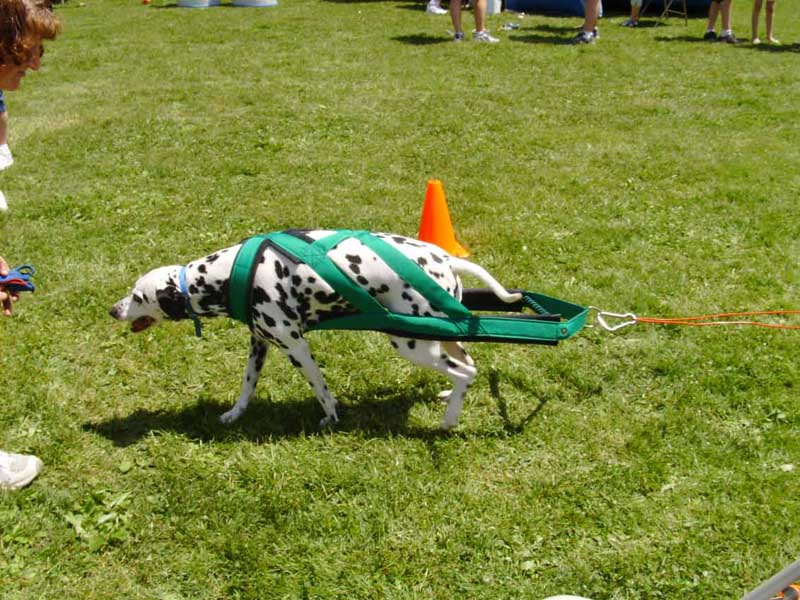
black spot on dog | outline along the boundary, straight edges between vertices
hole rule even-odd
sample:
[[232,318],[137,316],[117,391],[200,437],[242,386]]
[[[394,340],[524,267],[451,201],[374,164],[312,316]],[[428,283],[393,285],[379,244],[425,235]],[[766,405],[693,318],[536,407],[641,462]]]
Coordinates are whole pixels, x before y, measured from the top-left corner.
[[395,236],[394,235],[391,239],[396,243],[399,245],[406,243],[407,239],[403,237]]
[[359,283],[365,286],[369,284],[369,281],[363,276],[359,275],[356,279],[358,283]]
[[201,273],[205,274],[207,273],[207,269],[205,264],[201,264],[200,266],[199,264],[198,271]]
[[416,262],[421,266],[424,267],[429,262],[423,257],[419,257]]
[[416,340],[408,340],[407,345],[409,349],[415,349],[416,345]]
[[293,285],[298,286],[302,283],[302,279],[300,276],[296,275],[295,275],[293,276],[292,277],[292,281]]
[[335,292],[328,294],[322,291],[318,291],[313,294],[316,301],[322,304],[331,304],[335,302],[340,299],[340,295]]
[[289,359],[293,366],[297,367],[295,368],[299,368],[301,367],[301,363],[291,355],[288,355]]
[[275,272],[278,279],[283,279],[284,277],[284,268],[282,264],[279,260],[275,260],[274,263]]
[[358,264],[354,263],[350,263],[348,266],[351,271],[356,275],[360,274],[360,268]]
[[156,299],[161,309],[167,316],[170,320],[178,320],[188,318],[186,311],[186,300],[177,288],[173,286],[168,286],[162,290],[157,290],[156,295]]
[[436,254],[430,254],[431,258],[437,263],[442,264],[444,261],[444,259],[438,255]]
[[311,276],[310,275],[307,279],[308,283],[310,283],[312,284],[316,282],[317,281],[315,277]]
[[357,255],[345,255],[345,257],[349,262],[357,265],[362,263],[362,259],[361,256]]
[[252,297],[252,303],[253,305],[265,303],[270,303],[271,299],[265,289],[257,285],[253,290]]

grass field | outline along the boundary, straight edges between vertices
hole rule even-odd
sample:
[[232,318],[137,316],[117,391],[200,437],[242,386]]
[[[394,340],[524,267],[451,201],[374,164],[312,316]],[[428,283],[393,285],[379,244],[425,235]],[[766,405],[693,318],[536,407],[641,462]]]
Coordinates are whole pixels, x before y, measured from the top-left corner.
[[[739,597],[800,555],[797,332],[738,328],[670,328],[643,324],[613,335],[591,327],[557,347],[472,345],[480,372],[455,433],[439,434],[441,378],[401,361],[378,334],[312,333],[311,344],[342,407],[338,427],[319,432],[322,413],[305,381],[277,351],[270,354],[256,398],[243,419],[228,428],[217,421],[237,396],[249,339],[245,327],[227,320],[208,320],[200,341],[187,321],[135,335],[107,315],[139,275],[159,265],[187,262],[255,233],[293,227],[367,228],[416,235],[427,178],[443,180],[456,230],[474,258],[510,287],[524,287],[587,305],[654,316],[800,307],[798,125],[800,22],[791,2],[777,2],[777,47],[702,43],[702,17],[629,31],[618,26],[623,13],[607,15],[596,47],[567,46],[579,19],[501,14],[488,19],[501,44],[450,43],[448,17],[427,17],[420,2],[283,0],[277,8],[190,10],[107,0],[72,0],[56,9],[66,25],[62,37],[48,46],[43,68],[8,98],[15,165],[0,176],[11,210],[0,217],[1,255],[37,266],[37,290],[2,321],[0,448],[40,455],[46,468],[30,488],[0,495],[0,597],[5,599],[352,598],[532,598],[571,592],[599,600]],[[749,38],[749,2],[735,3],[736,34]]]

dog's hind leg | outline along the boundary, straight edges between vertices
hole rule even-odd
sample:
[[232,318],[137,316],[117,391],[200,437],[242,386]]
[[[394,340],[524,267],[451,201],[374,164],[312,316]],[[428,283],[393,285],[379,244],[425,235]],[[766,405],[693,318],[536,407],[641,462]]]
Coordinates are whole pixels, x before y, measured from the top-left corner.
[[281,347],[295,367],[301,371],[312,387],[318,400],[326,415],[320,422],[320,428],[338,421],[336,410],[337,402],[330,392],[323,375],[312,355],[308,343],[303,337],[298,339],[292,339],[291,344],[285,348]]
[[233,422],[241,416],[247,407],[256,387],[264,363],[268,348],[267,344],[263,341],[251,335],[251,343],[250,352],[239,399],[230,410],[221,415],[220,420],[224,423],[228,424]]
[[399,354],[415,364],[435,370],[447,376],[453,386],[447,397],[447,406],[441,426],[446,431],[456,426],[461,410],[464,396],[469,386],[475,378],[477,371],[471,358],[463,347],[457,343],[410,339],[391,336],[392,345],[396,348]]

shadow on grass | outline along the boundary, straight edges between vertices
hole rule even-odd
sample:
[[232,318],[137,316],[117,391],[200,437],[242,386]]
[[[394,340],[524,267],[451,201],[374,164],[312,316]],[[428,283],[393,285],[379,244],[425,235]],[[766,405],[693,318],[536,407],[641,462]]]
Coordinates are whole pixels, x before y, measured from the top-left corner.
[[572,45],[574,34],[568,37],[560,37],[531,34],[524,34],[522,35],[509,36],[508,40],[512,42],[535,44],[569,45]]
[[446,37],[443,35],[437,36],[426,34],[417,34],[413,35],[393,36],[392,40],[401,42],[406,44],[420,46],[431,45],[445,43],[452,43],[452,38],[448,36]]
[[779,45],[764,43],[755,45],[748,43],[737,44],[737,49],[746,49],[755,51],[775,53],[791,52],[800,53],[800,43],[790,44],[783,44]]
[[[415,404],[430,401],[411,388],[386,388],[373,388],[367,397],[355,397],[347,404],[340,404],[337,410],[340,421],[330,429],[320,429],[319,422],[324,415],[315,398],[277,402],[273,402],[268,398],[258,398],[251,402],[245,414],[234,424],[224,426],[218,418],[232,405],[201,396],[196,404],[175,410],[137,410],[127,416],[116,416],[103,421],[84,424],[83,429],[109,439],[118,447],[128,447],[154,432],[175,432],[193,440],[205,442],[245,439],[258,443],[270,440],[340,432],[358,432],[369,437],[411,437],[431,441],[442,438],[451,438],[462,434],[442,431],[435,422],[429,427],[409,426],[409,413]],[[507,433],[520,434],[546,404],[541,399],[538,406],[519,422],[515,423],[509,417],[507,404],[500,394],[498,373],[492,373],[489,382]],[[442,416],[446,404],[431,400],[440,404]]]
[[497,403],[499,413],[503,421],[504,429],[507,433],[516,435],[522,433],[530,422],[535,418],[544,407],[547,401],[546,399],[539,398],[539,404],[526,416],[517,423],[513,423],[509,415],[507,403],[500,393],[500,376],[496,370],[492,370],[489,374],[490,393]]

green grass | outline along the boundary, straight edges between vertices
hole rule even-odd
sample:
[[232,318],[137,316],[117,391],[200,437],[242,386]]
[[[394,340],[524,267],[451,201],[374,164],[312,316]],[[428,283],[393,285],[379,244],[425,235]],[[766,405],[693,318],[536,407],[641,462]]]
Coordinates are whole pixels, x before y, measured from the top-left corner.
[[[322,433],[315,427],[322,414],[306,383],[276,351],[269,355],[256,400],[238,424],[224,428],[217,418],[236,398],[248,347],[245,328],[228,320],[207,321],[204,340],[196,340],[188,321],[134,336],[106,313],[141,274],[159,265],[186,262],[252,234],[290,227],[351,227],[416,234],[426,179],[442,178],[459,236],[475,258],[505,283],[608,309],[663,316],[798,306],[798,45],[800,23],[789,4],[778,2],[776,28],[781,48],[700,44],[704,18],[629,31],[607,17],[596,47],[567,46],[579,19],[527,15],[515,32],[497,31],[512,15],[489,17],[501,45],[451,44],[448,19],[426,17],[419,2],[283,0],[278,8],[190,10],[101,0],[71,1],[57,10],[66,24],[62,38],[48,46],[45,65],[8,98],[15,165],[0,180],[12,209],[0,218],[2,256],[37,266],[37,291],[2,322],[0,448],[39,454],[47,467],[30,489],[0,495],[0,596],[4,598],[538,598],[568,591],[599,599],[740,597],[800,554],[797,481],[800,464],[796,333],[745,329],[681,329],[642,325],[614,336],[591,328],[556,348],[473,344],[479,372],[456,433],[437,433],[443,408],[434,397],[446,382],[397,358],[378,334],[313,333],[310,342],[342,407],[340,425]],[[735,6],[736,32],[747,38],[750,6]]]

